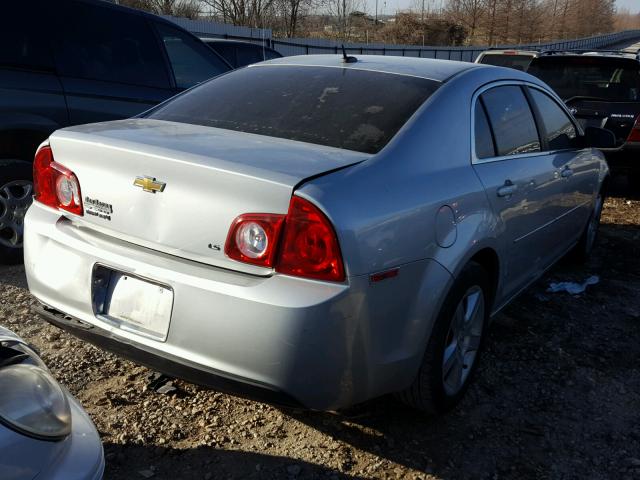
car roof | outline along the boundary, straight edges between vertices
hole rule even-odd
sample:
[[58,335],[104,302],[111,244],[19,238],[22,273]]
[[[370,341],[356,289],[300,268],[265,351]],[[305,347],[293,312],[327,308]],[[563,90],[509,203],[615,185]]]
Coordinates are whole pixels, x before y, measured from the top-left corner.
[[74,0],[90,5],[109,8],[116,10],[121,11],[130,15],[140,16],[156,22],[162,23],[183,31],[185,31],[192,35],[194,35],[184,28],[158,15],[149,12],[119,4],[113,3],[109,0]]
[[203,42],[208,43],[230,44],[233,45],[245,45],[254,47],[263,49],[261,48],[272,49],[265,45],[260,44],[247,41],[238,40],[224,39],[208,37],[199,37]]
[[358,70],[371,71],[417,77],[440,82],[444,82],[461,72],[476,68],[489,68],[474,63],[466,62],[409,57],[370,55],[357,55],[350,52],[349,57],[355,57],[358,61],[351,63],[344,63],[342,55],[303,55],[286,57],[270,60],[249,66],[249,68],[259,68],[272,65],[332,67]]

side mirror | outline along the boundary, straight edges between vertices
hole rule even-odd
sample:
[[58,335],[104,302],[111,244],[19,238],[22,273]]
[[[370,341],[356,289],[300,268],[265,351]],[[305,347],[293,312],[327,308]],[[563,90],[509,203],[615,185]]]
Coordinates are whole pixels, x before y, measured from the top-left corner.
[[586,147],[591,147],[601,149],[608,149],[616,147],[616,138],[614,133],[610,130],[597,127],[589,126],[585,128],[584,143]]

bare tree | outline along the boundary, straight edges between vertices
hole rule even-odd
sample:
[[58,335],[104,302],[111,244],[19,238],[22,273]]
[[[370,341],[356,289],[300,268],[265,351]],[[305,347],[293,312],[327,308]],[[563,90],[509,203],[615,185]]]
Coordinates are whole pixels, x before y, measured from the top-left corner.
[[200,4],[198,0],[120,0],[116,3],[134,8],[149,11],[153,13],[164,15],[171,15],[195,19],[200,15]]
[[272,10],[275,0],[200,0],[211,8],[215,16],[225,22],[233,23],[235,25],[240,25],[261,28],[265,25],[267,16],[272,13]]
[[451,0],[445,13],[450,20],[463,26],[467,29],[469,41],[473,44],[476,39],[476,36],[482,20],[486,13],[485,4],[485,0]]
[[417,13],[409,11],[396,16],[397,25],[388,24],[383,28],[365,13],[366,0],[118,0],[122,4],[156,13],[196,18],[207,12],[218,21],[259,28],[271,28],[275,35],[291,37],[303,32],[311,36],[329,36],[334,38],[387,41],[405,39],[410,43],[447,42],[485,45],[533,43],[588,36],[626,28],[640,28],[640,15],[633,15],[623,9],[616,13],[614,0],[446,0],[446,7],[437,11],[430,9],[431,0],[426,0],[424,12],[422,0],[415,0]]
[[629,9],[622,8],[617,11],[614,17],[614,29],[619,31],[626,30],[636,29],[640,29],[640,14],[632,14]]
[[342,38],[349,39],[353,33],[350,28],[353,21],[352,14],[358,11],[364,10],[364,0],[323,0],[321,6],[322,9],[329,15],[334,18],[338,33]]
[[530,43],[587,36],[614,31],[615,0],[449,0],[445,15],[450,19],[465,26],[469,32],[469,43],[507,44]]
[[499,0],[485,0],[486,15],[485,16],[485,27],[487,42],[489,46],[493,46],[495,41],[499,18],[498,19]]
[[275,0],[274,7],[274,17],[271,26],[274,30],[283,32],[285,36],[290,38],[295,36],[297,32],[300,20],[306,16],[316,3],[314,0]]

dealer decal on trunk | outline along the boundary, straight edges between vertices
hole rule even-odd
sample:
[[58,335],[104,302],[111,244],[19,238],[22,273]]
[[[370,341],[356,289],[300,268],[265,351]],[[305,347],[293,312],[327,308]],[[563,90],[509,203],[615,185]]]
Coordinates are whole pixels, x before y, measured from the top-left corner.
[[113,213],[113,209],[112,205],[101,201],[97,199],[93,199],[87,196],[86,196],[84,200],[85,214],[95,216],[106,220],[111,221],[111,216]]

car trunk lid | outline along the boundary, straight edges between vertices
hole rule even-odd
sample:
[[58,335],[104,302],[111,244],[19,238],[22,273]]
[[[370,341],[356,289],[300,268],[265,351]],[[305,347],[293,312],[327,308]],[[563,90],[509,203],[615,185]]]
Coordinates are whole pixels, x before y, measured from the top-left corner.
[[230,260],[224,253],[224,245],[230,225],[238,215],[246,213],[267,213],[286,214],[293,191],[304,180],[360,162],[371,155],[283,139],[186,124],[146,119],[132,119],[75,127],[58,131],[51,136],[50,141],[55,160],[73,171],[79,180],[85,212],[83,217],[73,217],[76,223],[139,245],[198,262],[260,275],[270,274],[271,270]]

